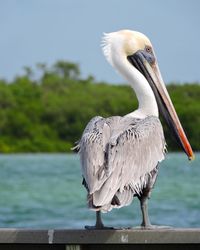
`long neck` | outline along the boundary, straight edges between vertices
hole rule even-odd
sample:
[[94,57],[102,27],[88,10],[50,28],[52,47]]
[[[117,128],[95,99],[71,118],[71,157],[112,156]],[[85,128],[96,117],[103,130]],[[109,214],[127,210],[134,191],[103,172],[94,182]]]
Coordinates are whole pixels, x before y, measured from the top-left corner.
[[137,110],[129,114],[128,115],[136,117],[143,118],[147,116],[153,115],[158,117],[158,108],[156,100],[152,90],[147,81],[145,77],[134,67],[129,63],[126,57],[122,55],[120,56],[116,54],[112,57],[113,66],[117,69],[117,70],[129,83],[134,90],[136,94],[138,100],[139,106]]

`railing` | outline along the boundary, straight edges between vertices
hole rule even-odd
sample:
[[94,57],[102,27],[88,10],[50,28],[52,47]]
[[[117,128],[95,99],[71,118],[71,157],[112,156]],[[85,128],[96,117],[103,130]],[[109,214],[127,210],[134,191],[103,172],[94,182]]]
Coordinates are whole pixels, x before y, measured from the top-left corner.
[[49,249],[62,250],[68,250],[91,249],[89,250],[98,249],[96,250],[105,249],[123,249],[121,250],[130,249],[136,250],[141,249],[149,249],[147,250],[156,249],[162,249],[160,250],[169,249],[200,249],[200,228],[194,229],[179,229],[165,229],[143,230],[139,229],[123,230],[52,230],[54,229],[46,230],[8,229],[0,229],[0,250],[23,250],[27,249],[32,250],[45,250]]

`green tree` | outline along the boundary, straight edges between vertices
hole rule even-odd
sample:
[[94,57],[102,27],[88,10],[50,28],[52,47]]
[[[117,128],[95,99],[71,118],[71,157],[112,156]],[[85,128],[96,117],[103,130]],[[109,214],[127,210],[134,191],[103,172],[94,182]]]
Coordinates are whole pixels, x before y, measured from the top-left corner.
[[78,65],[70,62],[65,62],[67,61],[59,60],[61,61],[57,61],[54,65],[53,68],[54,72],[63,78],[70,78],[76,80],[78,80],[80,75],[80,70]]
[[[25,75],[19,76],[9,82],[0,79],[0,152],[8,153],[13,152],[69,152],[75,141],[79,140],[84,128],[91,118],[97,115],[105,117],[116,115],[124,115],[136,109],[138,104],[135,94],[129,86],[123,85],[113,85],[102,82],[96,82],[94,78],[89,76],[85,79],[81,78],[79,66],[71,62],[59,61],[49,68],[44,64],[38,64],[37,67],[41,72],[41,77],[34,82],[27,66]],[[186,83],[181,85],[173,83],[167,86],[170,95],[188,137],[194,150],[200,150],[200,104],[199,100],[200,92],[200,86],[198,83],[190,84]],[[165,131],[165,136],[170,150],[182,150],[173,139],[171,132],[167,127],[165,122],[162,123]]]

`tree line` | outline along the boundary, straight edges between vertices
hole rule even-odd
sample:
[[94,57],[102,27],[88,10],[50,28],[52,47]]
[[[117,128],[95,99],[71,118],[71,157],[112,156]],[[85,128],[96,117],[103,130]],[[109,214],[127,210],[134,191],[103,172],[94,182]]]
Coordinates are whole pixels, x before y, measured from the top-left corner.
[[[102,82],[97,82],[92,76],[88,76],[85,80],[81,77],[79,65],[71,62],[59,61],[50,67],[48,67],[44,64],[38,64],[37,67],[40,71],[39,77],[34,77],[35,72],[29,67],[24,67],[24,74],[16,77],[12,81],[0,80],[0,153],[30,152],[69,152],[74,143],[79,140],[84,128],[90,119],[97,115],[105,117],[116,115],[124,115],[132,111],[137,108],[137,100],[135,94],[129,86],[125,85],[113,85]],[[172,83],[167,86],[168,90],[183,126],[194,150],[199,150],[200,146],[200,87],[199,83],[181,84]],[[163,123],[169,150],[180,150],[170,134],[165,123]]]

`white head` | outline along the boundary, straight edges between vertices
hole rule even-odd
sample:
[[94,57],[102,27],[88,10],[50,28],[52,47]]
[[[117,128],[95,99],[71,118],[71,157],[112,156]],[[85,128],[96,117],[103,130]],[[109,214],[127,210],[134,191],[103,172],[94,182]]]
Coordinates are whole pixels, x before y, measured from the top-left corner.
[[153,49],[150,41],[145,35],[141,33],[136,31],[126,30],[121,30],[117,32],[108,33],[104,33],[104,36],[102,40],[102,46],[104,54],[109,63],[112,65],[114,64],[113,62],[115,58],[114,57],[116,53],[121,55],[122,57],[126,57],[133,54],[139,50],[141,50],[145,49],[145,47]]
[[133,88],[136,94],[139,104],[139,108],[135,111],[129,115],[140,118],[143,118],[150,115],[158,116],[158,109],[155,97],[150,86],[145,77],[139,70],[130,63],[129,57],[135,54],[139,51],[147,51],[153,58],[155,63],[155,58],[150,40],[143,34],[139,32],[127,30],[121,30],[121,31],[109,33],[104,35],[102,44],[103,46],[103,51],[106,58],[111,65],[128,81]]

